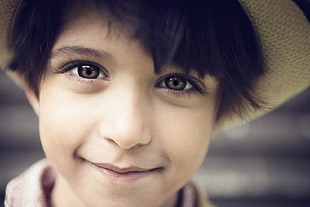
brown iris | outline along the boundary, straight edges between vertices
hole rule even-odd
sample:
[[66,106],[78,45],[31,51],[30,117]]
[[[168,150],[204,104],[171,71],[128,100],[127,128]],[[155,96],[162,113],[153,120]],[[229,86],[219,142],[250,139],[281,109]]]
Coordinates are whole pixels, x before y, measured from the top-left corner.
[[97,68],[97,67],[85,65],[83,65],[78,67],[78,73],[80,77],[88,79],[95,79],[99,77],[100,73],[100,69]]

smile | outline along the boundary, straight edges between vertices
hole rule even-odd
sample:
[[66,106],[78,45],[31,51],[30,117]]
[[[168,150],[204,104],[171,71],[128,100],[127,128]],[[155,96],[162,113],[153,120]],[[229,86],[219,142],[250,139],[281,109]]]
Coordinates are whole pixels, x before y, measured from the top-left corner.
[[109,180],[113,182],[126,183],[130,183],[135,182],[147,176],[157,173],[163,169],[164,168],[157,168],[147,169],[134,166],[124,168],[120,168],[116,166],[110,164],[100,163],[91,163],[93,167]]

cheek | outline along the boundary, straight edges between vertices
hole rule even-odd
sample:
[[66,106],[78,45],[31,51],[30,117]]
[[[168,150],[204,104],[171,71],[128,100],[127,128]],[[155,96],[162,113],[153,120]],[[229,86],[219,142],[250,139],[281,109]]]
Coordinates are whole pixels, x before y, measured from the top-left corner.
[[202,108],[190,110],[183,109],[179,110],[172,110],[166,111],[164,117],[162,117],[160,123],[161,129],[158,130],[161,132],[161,145],[165,148],[164,150],[167,154],[175,170],[187,174],[184,176],[191,176],[200,166],[203,161],[213,135],[215,126],[214,123],[214,116],[215,112],[212,107],[202,107]]
[[208,149],[210,141],[212,137],[214,128],[212,110],[205,110],[183,110],[179,111],[171,110],[163,115],[160,126],[161,126],[160,133],[160,144],[163,148],[165,155],[168,159],[169,163],[170,175],[166,181],[167,185],[171,185],[170,187],[175,189],[180,188],[189,181],[201,165],[204,159]]
[[199,160],[203,159],[208,148],[210,141],[212,137],[213,127],[209,125],[207,121],[203,124],[196,119],[193,113],[191,118],[187,118],[187,120],[181,121],[176,122],[173,128],[168,129],[168,135],[165,146],[169,148],[167,151],[170,152],[171,156],[178,159],[178,158],[182,157],[182,161],[186,162],[187,161],[191,162],[191,159]]
[[82,110],[86,108],[80,105],[83,103],[77,101],[61,90],[57,90],[57,87],[52,87],[50,88],[44,88],[40,96],[40,111],[39,122],[40,136],[43,148],[48,158],[57,165],[59,162],[68,164],[73,157],[75,152],[83,142],[88,129],[92,127],[87,127],[88,123],[86,113]]

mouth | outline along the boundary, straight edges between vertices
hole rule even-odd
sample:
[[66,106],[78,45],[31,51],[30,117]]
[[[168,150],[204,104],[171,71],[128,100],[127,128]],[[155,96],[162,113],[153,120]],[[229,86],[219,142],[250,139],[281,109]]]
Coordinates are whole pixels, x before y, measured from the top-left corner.
[[111,164],[101,163],[92,163],[91,161],[92,166],[97,170],[109,180],[114,182],[127,183],[135,182],[147,176],[158,173],[158,172],[163,170],[164,169],[160,167],[158,168],[153,168],[147,169],[149,168],[143,168],[135,166],[132,166],[123,168],[115,166]]

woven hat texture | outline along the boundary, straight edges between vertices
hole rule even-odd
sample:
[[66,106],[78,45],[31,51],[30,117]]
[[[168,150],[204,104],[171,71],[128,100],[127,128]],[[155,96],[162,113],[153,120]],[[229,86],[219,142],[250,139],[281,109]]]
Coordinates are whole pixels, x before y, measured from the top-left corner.
[[[298,6],[291,0],[239,0],[250,18],[257,32],[260,39],[264,57],[264,62],[267,73],[259,79],[255,88],[257,95],[267,104],[266,109],[256,110],[246,110],[244,116],[241,120],[239,116],[233,116],[227,119],[225,125],[228,126],[254,119],[264,114],[278,106],[302,91],[308,87],[310,83],[310,28],[308,20]],[[8,47],[8,42],[15,16],[19,3],[23,0],[0,0],[0,67],[6,69],[13,55],[12,51]]]
[[[247,115],[248,120],[253,119],[275,108],[302,91],[308,87],[310,83],[310,26],[308,20],[298,6],[292,0],[239,0],[247,12],[259,35],[262,46],[266,70],[266,74],[260,78],[255,88],[257,95],[265,101],[267,109],[253,112]],[[235,120],[234,116],[232,122],[241,121],[248,121],[246,120]]]
[[7,68],[8,64],[11,59],[13,55],[12,51],[8,48],[8,39],[10,35],[11,31],[11,26],[12,28],[14,18],[20,1],[18,0],[0,0],[0,67],[3,68]]

